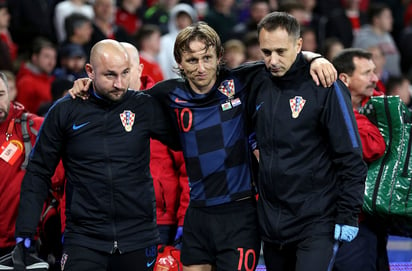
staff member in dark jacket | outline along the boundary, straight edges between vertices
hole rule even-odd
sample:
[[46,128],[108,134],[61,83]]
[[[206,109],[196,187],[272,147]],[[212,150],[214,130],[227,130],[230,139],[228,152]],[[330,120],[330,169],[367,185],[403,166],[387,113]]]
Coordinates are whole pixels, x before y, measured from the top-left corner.
[[43,203],[50,185],[50,178],[61,157],[67,174],[66,197],[66,227],[64,235],[64,252],[61,265],[63,270],[152,270],[157,255],[156,244],[160,241],[156,223],[154,191],[149,168],[149,138],[153,137],[171,145],[173,133],[159,106],[154,99],[144,93],[128,90],[130,78],[130,62],[127,52],[121,44],[113,40],[103,40],[92,47],[90,64],[86,64],[86,70],[93,83],[89,100],[73,99],[67,96],[58,101],[50,110],[44,122],[32,155],[22,186],[21,198],[16,226],[16,235],[25,241],[17,244],[14,255],[24,261],[25,245],[34,235]]
[[300,53],[302,41],[299,35],[299,25],[295,18],[285,13],[275,12],[266,16],[259,24],[258,28],[260,47],[264,55],[267,72],[257,73],[251,92],[249,109],[252,113],[252,121],[260,154],[259,167],[259,190],[258,211],[261,234],[264,244],[264,257],[267,270],[326,271],[334,257],[333,250],[334,244],[343,241],[351,241],[357,234],[357,222],[363,199],[364,184],[367,168],[362,159],[361,143],[352,109],[349,91],[341,81],[335,82],[333,86],[328,88],[316,86],[309,76],[309,64]]

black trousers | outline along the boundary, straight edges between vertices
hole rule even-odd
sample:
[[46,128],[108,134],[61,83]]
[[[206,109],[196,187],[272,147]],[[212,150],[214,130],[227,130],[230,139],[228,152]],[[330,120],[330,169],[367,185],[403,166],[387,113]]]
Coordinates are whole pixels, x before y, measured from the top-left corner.
[[121,254],[117,253],[111,254],[79,246],[66,246],[63,251],[63,255],[61,260],[62,270],[69,271],[91,271],[89,270],[98,271],[152,271],[155,265],[157,254],[157,246],[152,246],[144,249],[140,249],[129,253]]
[[329,267],[333,265],[334,254],[333,247],[335,242],[332,235],[312,236],[302,240],[294,242],[281,246],[265,242],[263,246],[263,252],[266,268],[267,271],[327,271]]

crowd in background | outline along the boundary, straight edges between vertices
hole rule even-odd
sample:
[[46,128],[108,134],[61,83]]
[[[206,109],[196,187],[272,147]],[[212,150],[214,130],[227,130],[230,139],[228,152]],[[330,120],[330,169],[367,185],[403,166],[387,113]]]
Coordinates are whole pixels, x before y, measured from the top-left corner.
[[370,0],[339,0],[327,1],[305,0],[196,0],[189,1],[165,0],[49,0],[0,0],[0,70],[6,70],[16,77],[17,100],[25,105],[28,110],[35,113],[44,114],[45,108],[38,111],[41,105],[49,103],[64,94],[63,90],[52,84],[54,80],[72,82],[78,78],[85,77],[84,65],[88,60],[91,47],[99,40],[110,38],[135,44],[140,53],[140,62],[144,64],[143,75],[149,75],[155,82],[179,76],[175,72],[176,65],[172,52],[175,38],[178,32],[191,23],[201,20],[206,22],[217,31],[224,44],[224,59],[227,66],[232,68],[248,61],[262,60],[262,55],[259,49],[256,28],[258,22],[271,11],[285,11],[296,17],[300,23],[304,50],[321,53],[330,60],[340,49],[352,47],[363,48],[373,53],[379,80],[378,89],[385,93],[388,86],[392,89],[394,81],[399,82],[394,89],[395,94],[399,94],[399,84],[410,81],[412,76],[412,54],[408,47],[409,42],[412,38],[412,1]]

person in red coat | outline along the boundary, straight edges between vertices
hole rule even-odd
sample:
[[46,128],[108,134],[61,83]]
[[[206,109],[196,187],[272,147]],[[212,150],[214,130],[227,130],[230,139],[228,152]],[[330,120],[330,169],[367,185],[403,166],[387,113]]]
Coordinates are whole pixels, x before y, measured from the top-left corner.
[[157,83],[165,79],[161,68],[157,59],[158,55],[160,51],[160,38],[161,32],[158,26],[154,25],[143,25],[139,30],[135,38],[136,45],[139,50],[140,59],[140,63],[142,63],[145,68],[141,74],[149,76]]
[[51,91],[51,85],[54,79],[54,78],[51,74],[55,67],[57,54],[54,45],[49,41],[42,38],[37,38],[33,45],[30,61],[22,64],[18,72],[16,79],[16,85],[19,90],[17,97],[17,101],[24,105],[27,110],[32,113],[36,113],[41,104],[52,101]]
[[[36,138],[36,133],[40,128],[44,118],[27,112],[23,105],[19,103],[9,101],[7,79],[4,73],[0,73],[0,169],[0,257],[11,252],[16,243],[15,234],[15,226],[20,195],[20,188],[25,172],[24,164],[26,156],[26,146],[23,137],[22,123],[21,120],[24,113],[27,113],[27,122],[25,123],[29,139],[28,144],[34,145]],[[62,167],[58,167],[53,178],[53,188],[62,187],[64,183],[64,171]]]

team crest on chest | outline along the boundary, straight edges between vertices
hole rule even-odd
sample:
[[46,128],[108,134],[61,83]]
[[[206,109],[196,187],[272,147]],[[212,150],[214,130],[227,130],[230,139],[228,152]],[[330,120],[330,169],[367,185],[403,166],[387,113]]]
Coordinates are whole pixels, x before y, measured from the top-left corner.
[[126,111],[122,111],[124,112],[120,114],[120,118],[123,126],[124,126],[126,132],[128,132],[132,131],[132,128],[134,123],[135,117],[135,113],[129,110],[125,110]]
[[300,96],[295,96],[295,97],[289,100],[290,104],[290,106],[292,114],[292,118],[297,118],[302,110],[306,102],[307,101]]
[[232,79],[230,80],[226,80],[222,82],[218,88],[219,91],[230,99],[231,98],[233,97],[235,93],[235,89],[234,80]]

